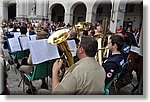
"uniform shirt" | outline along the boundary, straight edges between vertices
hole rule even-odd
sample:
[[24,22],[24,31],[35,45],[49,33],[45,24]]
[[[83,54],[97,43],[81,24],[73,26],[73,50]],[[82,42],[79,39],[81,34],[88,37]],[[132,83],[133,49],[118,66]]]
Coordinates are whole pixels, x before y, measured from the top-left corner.
[[87,57],[82,59],[69,68],[69,69],[68,73],[64,76],[63,80],[55,87],[53,92],[51,93],[54,94],[78,94],[82,95],[89,94],[89,95],[94,94],[104,94],[105,78],[105,72],[103,68],[99,64],[93,57]]
[[130,46],[125,43],[124,44],[124,45],[121,50],[122,55],[123,54],[125,62],[127,61],[128,56],[130,52]]
[[107,84],[113,79],[115,75],[123,70],[123,67],[125,63],[124,60],[124,56],[121,54],[114,54],[116,55],[112,55],[105,61],[104,62],[102,65],[104,67],[106,74],[106,78],[105,83]]

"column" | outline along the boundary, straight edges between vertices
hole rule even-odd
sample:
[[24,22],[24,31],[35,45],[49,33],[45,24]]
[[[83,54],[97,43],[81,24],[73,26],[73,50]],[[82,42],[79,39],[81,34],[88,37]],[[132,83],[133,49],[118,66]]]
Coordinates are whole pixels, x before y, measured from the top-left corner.
[[8,20],[8,4],[3,2],[3,9],[2,13],[4,14],[2,14],[3,18],[2,16],[3,19]]
[[38,19],[42,19],[44,15],[44,11],[43,13],[44,9],[44,5],[43,1],[39,0],[37,0],[36,3],[36,16]]
[[71,20],[70,22],[71,14],[67,13],[66,12],[64,18],[64,22],[67,26],[68,22],[70,24],[72,24]]
[[93,12],[87,12],[86,15],[86,22],[91,22],[94,26],[95,22],[96,14]]
[[[88,4],[87,7],[86,18],[85,22],[91,22],[93,25],[95,23],[96,13],[95,13],[92,11],[93,7],[92,9],[93,5],[92,4]],[[94,17],[95,17],[95,18],[94,19]]]
[[44,18],[47,19],[48,19],[48,7],[49,3],[48,0],[44,0]]
[[26,14],[27,18],[28,18],[30,14],[29,13],[29,0],[26,0]]
[[20,0],[18,0],[17,5],[17,14],[16,18],[21,19],[23,19],[25,16],[26,15],[25,11],[24,7],[25,9],[25,2]]
[[118,4],[114,1],[116,0],[113,0],[112,4],[113,2],[112,7],[111,13],[110,24],[110,31],[113,33],[117,32],[116,31],[117,22],[117,18],[118,12],[117,13],[118,8]]
[[[51,13],[48,13],[48,18],[50,22],[51,20],[51,15],[52,17]],[[49,10],[49,12],[50,12],[50,11]]]
[[86,22],[91,22],[92,18],[92,12],[87,12],[86,15]]
[[113,0],[112,4],[113,2],[112,6],[111,15],[110,27],[110,31],[114,33],[117,31],[115,30],[121,26],[123,26],[124,17],[126,4],[127,0]]
[[117,22],[117,15],[118,13],[113,11],[111,12],[112,14],[110,21],[110,30],[113,34],[114,33],[116,32]]
[[0,28],[2,26],[3,14],[3,2],[4,1],[0,0]]
[[117,20],[117,24],[116,26],[118,29],[121,25],[123,27],[124,16],[125,14],[125,9],[120,10],[122,9],[120,9],[118,12]]

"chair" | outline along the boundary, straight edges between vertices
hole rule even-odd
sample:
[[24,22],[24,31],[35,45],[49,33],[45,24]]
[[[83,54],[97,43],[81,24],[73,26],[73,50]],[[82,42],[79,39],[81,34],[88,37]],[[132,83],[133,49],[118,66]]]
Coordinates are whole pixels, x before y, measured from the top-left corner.
[[[48,81],[48,77],[50,73],[51,63],[50,65],[49,61],[48,61],[35,65],[33,72],[29,73],[31,74],[25,73],[24,72],[24,76],[30,81],[28,82],[31,82],[35,80],[42,79],[47,77],[47,83]],[[32,91],[31,85],[29,85],[30,88],[33,95],[33,89]],[[24,89],[24,82],[23,84],[23,91]]]
[[104,88],[105,92],[105,95],[109,95],[110,93],[110,87],[113,83],[114,85],[115,91],[117,94],[116,84],[117,80],[119,77],[121,73],[122,72],[118,73],[114,76],[114,77],[109,83],[105,85],[105,90]]
[[17,65],[15,64],[19,63],[18,60],[19,59],[23,59],[25,57],[29,56],[29,50],[26,50],[22,51],[18,51],[14,53],[13,53],[10,55],[13,60],[13,62],[15,65],[15,73],[17,73],[16,70]]
[[11,54],[11,57],[14,59],[22,59],[24,57],[28,57],[29,55],[29,50],[25,50],[23,51],[18,51],[14,53]]

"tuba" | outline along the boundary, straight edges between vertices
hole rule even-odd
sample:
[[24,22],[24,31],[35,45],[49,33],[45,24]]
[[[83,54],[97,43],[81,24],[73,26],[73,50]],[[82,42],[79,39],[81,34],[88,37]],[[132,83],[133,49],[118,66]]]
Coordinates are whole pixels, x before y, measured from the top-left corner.
[[67,60],[67,64],[69,68],[73,63],[74,65],[74,61],[69,47],[67,41],[67,39],[69,35],[69,29],[62,29],[60,30],[59,30],[55,32],[48,38],[47,42],[50,44],[57,44],[59,48],[60,48],[63,53],[64,55],[65,53]]
[[103,44],[104,36],[105,35],[100,34],[102,35],[97,35],[93,36],[97,39],[98,45],[98,50],[96,56],[96,58],[100,65],[102,65],[103,59],[103,53],[105,50],[105,48]]
[[108,58],[109,54],[109,48],[108,50],[107,45],[109,38],[112,36],[109,34],[107,34],[107,19],[106,19],[102,21],[104,22],[103,23],[102,26],[104,26],[99,28],[102,29],[101,32],[100,32],[94,36],[97,40],[98,42],[98,51],[96,57],[96,58],[100,65],[102,65],[103,61],[107,58]]
[[75,30],[77,33],[78,38],[80,36],[79,33],[83,30],[88,30],[92,25],[92,23],[88,22],[79,22],[75,25],[74,26]]

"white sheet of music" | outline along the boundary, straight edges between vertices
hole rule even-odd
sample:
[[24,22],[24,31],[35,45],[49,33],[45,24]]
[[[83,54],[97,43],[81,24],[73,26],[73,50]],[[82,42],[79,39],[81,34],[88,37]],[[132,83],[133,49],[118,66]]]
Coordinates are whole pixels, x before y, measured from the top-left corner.
[[26,50],[29,49],[28,41],[28,37],[19,37],[22,48],[22,50]]
[[29,37],[29,30],[26,34],[27,37]]
[[30,40],[34,41],[35,39],[36,41],[36,35],[30,35]]
[[9,28],[8,30],[9,32],[13,31],[13,28]]
[[3,30],[1,26],[0,29],[0,37],[3,33]]
[[76,56],[77,47],[76,46],[75,40],[67,40],[67,42],[71,52],[73,57]]
[[[49,48],[47,49],[48,52],[47,52],[49,57],[49,60],[56,59],[56,58],[60,58],[60,56],[58,51],[58,49],[56,44],[49,44],[47,43],[47,45],[48,47],[47,48]],[[46,41],[47,42],[47,41]]]
[[21,51],[20,42],[19,44],[18,38],[10,38],[8,39],[9,45],[11,52]]
[[18,38],[21,34],[20,32],[13,32],[14,36],[14,38]]
[[53,59],[60,58],[57,47],[57,45],[51,45],[47,43],[47,39],[45,39],[41,40],[29,41],[29,46],[32,57],[32,60],[33,64],[37,64]]
[[143,56],[143,48],[142,50],[139,46],[139,48],[135,46],[131,46],[131,47],[130,51],[134,52],[142,56]]

